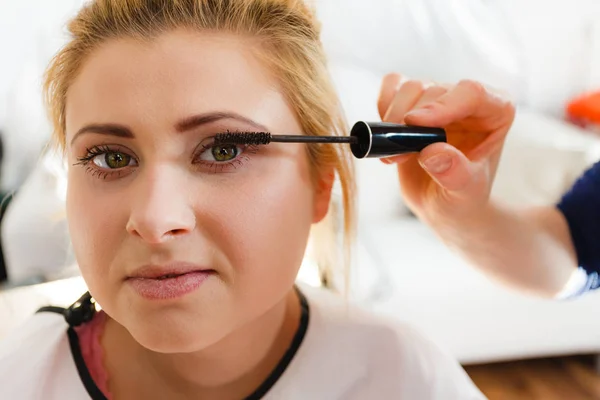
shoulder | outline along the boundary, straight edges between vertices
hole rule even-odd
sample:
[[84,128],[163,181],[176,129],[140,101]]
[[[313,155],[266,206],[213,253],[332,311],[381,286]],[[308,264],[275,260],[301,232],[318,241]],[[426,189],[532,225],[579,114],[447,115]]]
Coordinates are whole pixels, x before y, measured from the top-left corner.
[[596,206],[596,201],[600,196],[600,160],[587,169],[575,182],[572,187],[563,197],[559,203],[559,208],[569,207],[573,204],[574,205],[590,204],[592,206]]
[[375,350],[380,347],[385,349],[388,355],[399,353],[406,355],[416,351],[423,351],[428,353],[433,351],[440,352],[425,336],[412,326],[399,320],[382,316],[349,302],[341,296],[324,289],[303,288],[310,306],[311,318],[315,328],[322,329],[327,336],[365,342],[365,346],[371,350]]
[[[578,264],[590,273],[600,273],[600,248],[597,244],[597,239],[600,228],[600,209],[598,205],[600,201],[600,162],[597,162],[578,179],[573,186],[562,198],[557,205],[558,210],[562,213],[567,224],[564,228],[564,221],[560,218],[556,224],[556,228],[561,230],[568,229],[573,246],[576,252]],[[597,276],[591,275],[590,279],[595,280]],[[589,290],[596,288],[590,287]]]
[[408,324],[393,319],[380,316],[348,303],[342,298],[324,290],[314,289],[303,289],[311,307],[311,328],[317,331],[320,344],[323,352],[328,351],[337,355],[343,363],[363,366],[363,380],[370,396],[373,389],[377,395],[425,399],[477,399],[484,398],[457,361],[450,355],[441,349],[420,332]]
[[23,325],[12,332],[0,342],[0,398],[36,399],[41,398],[70,398],[67,392],[72,390],[64,388],[64,379],[70,379],[79,380],[71,355],[67,333],[67,325],[62,315],[49,312],[37,313]]

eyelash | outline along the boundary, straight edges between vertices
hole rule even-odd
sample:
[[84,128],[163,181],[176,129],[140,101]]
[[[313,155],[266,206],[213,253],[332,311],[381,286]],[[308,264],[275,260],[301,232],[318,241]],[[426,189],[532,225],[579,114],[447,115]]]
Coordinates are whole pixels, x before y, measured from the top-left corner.
[[[86,149],[86,155],[82,157],[78,158],[78,162],[72,165],[84,167],[86,172],[99,179],[103,180],[121,177],[129,167],[125,167],[114,169],[107,169],[98,167],[93,161],[96,157],[112,153],[120,153],[125,154],[133,159],[137,163],[137,158],[129,151],[118,146],[112,147],[109,145],[98,145]],[[230,169],[236,170],[244,165],[250,158],[247,154],[256,154],[258,146],[253,145],[241,146],[243,150],[235,159],[228,161],[216,162],[197,159],[203,154],[214,147],[211,143],[207,144],[201,144],[197,147],[198,151],[194,151],[192,159],[192,163],[207,172],[211,173],[234,172]]]
[[95,146],[86,149],[86,155],[82,157],[78,158],[78,162],[72,165],[85,167],[85,171],[89,173],[94,177],[105,180],[110,177],[121,177],[124,168],[109,170],[102,169],[94,165],[93,161],[97,156],[104,155],[111,153],[127,153],[117,148],[112,148],[107,145],[100,145],[99,146]]

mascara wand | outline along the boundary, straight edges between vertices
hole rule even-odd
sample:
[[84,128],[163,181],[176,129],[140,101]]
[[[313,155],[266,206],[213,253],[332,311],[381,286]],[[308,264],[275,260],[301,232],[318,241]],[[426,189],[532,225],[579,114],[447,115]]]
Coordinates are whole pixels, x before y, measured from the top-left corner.
[[294,135],[273,135],[267,132],[227,132],[215,135],[214,145],[236,144],[255,145],[265,145],[272,142],[289,143],[358,143],[358,138],[349,136],[316,136]]
[[266,145],[272,142],[289,143],[348,143],[354,156],[358,158],[380,158],[420,151],[432,143],[441,142],[446,142],[446,133],[444,129],[427,127],[413,126],[381,122],[369,122],[359,121],[353,127],[349,136],[317,136],[295,135],[273,135],[267,132],[230,132],[217,134],[214,139],[214,145],[236,144],[253,145]]

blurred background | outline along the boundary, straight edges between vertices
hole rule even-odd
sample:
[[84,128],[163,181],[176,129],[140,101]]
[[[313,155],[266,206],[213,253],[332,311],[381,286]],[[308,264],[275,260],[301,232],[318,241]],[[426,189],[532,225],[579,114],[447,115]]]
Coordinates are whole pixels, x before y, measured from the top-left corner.
[[[512,205],[554,204],[584,170],[600,158],[600,1],[592,0],[315,0],[333,77],[350,122],[378,119],[376,104],[381,79],[387,72],[398,71],[412,78],[441,82],[475,79],[510,93],[519,109],[508,139],[492,196]],[[351,281],[351,300],[377,311],[409,321],[455,355],[490,399],[600,399],[600,317],[600,291],[569,303],[544,300],[517,293],[491,282],[449,251],[403,204],[395,170],[373,159],[357,162],[359,194],[359,233]],[[0,209],[0,339],[42,304],[71,304],[85,288],[76,271],[64,217],[65,172],[61,157],[45,148],[52,132],[41,101],[41,78],[48,61],[66,39],[64,24],[81,6],[83,0],[0,0],[0,190],[3,199]],[[317,285],[308,259],[300,278]]]

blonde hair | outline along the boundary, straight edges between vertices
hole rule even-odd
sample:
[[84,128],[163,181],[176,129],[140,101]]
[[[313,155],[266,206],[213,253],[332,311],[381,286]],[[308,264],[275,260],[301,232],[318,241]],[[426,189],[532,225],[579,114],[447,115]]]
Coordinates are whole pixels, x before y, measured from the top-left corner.
[[[221,31],[255,37],[266,50],[261,55],[280,83],[283,93],[294,110],[305,135],[345,135],[347,128],[341,108],[328,74],[324,52],[320,40],[320,27],[311,11],[302,0],[94,0],[84,6],[68,26],[72,38],[54,58],[47,70],[44,88],[48,107],[54,128],[54,142],[65,151],[65,107],[68,90],[89,54],[105,42],[119,38],[131,38],[146,41],[176,29]],[[352,159],[347,146],[311,145],[307,149],[315,185],[323,171],[333,167],[340,183],[342,199],[340,204],[333,197],[332,208],[313,238],[313,244],[323,283],[331,285],[334,265],[342,265],[348,268],[354,228],[354,183]],[[339,252],[339,232],[344,232],[344,252]],[[336,215],[341,205],[343,215]]]

